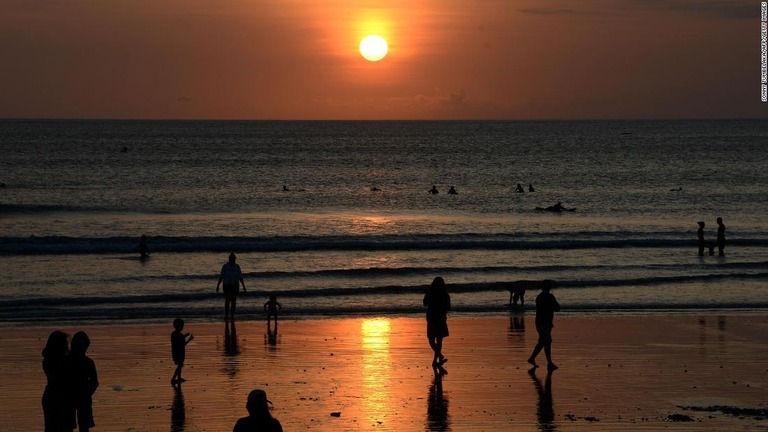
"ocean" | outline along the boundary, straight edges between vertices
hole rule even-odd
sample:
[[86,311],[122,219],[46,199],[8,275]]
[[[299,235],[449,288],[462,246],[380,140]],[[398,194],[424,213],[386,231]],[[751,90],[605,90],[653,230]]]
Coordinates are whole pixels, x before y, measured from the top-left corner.
[[[768,123],[759,120],[469,122],[124,121],[0,120],[0,324],[114,320],[221,319],[224,299],[214,294],[218,273],[230,252],[236,252],[249,291],[238,300],[238,316],[244,319],[260,318],[269,293],[277,294],[284,317],[422,314],[422,294],[435,276],[444,276],[452,296],[453,314],[507,313],[509,281],[554,279],[564,314],[663,311],[768,310]],[[697,256],[696,223],[704,220],[707,240],[715,240],[717,216],[727,225],[725,256]],[[139,236],[147,235],[151,258],[138,259]],[[541,210],[558,202],[574,211],[556,212]],[[527,307],[532,307],[536,289],[527,294]],[[427,193],[434,184],[440,194]],[[459,194],[446,194],[453,185]],[[519,183],[526,192],[514,192]]]

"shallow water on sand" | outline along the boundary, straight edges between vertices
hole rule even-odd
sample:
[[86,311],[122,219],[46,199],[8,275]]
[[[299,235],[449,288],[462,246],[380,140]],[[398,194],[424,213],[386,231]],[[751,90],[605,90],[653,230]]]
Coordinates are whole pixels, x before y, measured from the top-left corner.
[[[445,341],[448,374],[437,379],[429,366],[431,353],[423,335],[423,318],[367,318],[283,321],[272,340],[264,322],[239,322],[236,337],[227,337],[223,323],[188,322],[185,329],[197,336],[188,346],[182,391],[174,391],[168,381],[173,370],[169,344],[170,325],[124,325],[66,328],[68,332],[85,328],[93,341],[89,352],[98,367],[101,386],[93,399],[98,430],[169,431],[227,431],[244,412],[244,400],[251,388],[265,389],[285,430],[355,431],[362,430],[586,430],[755,430],[765,421],[748,415],[736,416],[711,409],[715,407],[765,410],[765,393],[768,388],[768,321],[760,315],[626,315],[581,317],[564,315],[556,318],[553,353],[560,369],[549,375],[541,368],[531,375],[525,360],[536,341],[532,315],[514,315],[476,318],[449,317],[450,335]],[[0,414],[8,431],[39,430],[42,422],[39,401],[44,383],[38,355],[50,328],[0,329],[0,372],[5,376]],[[688,415],[694,422],[671,422],[669,415]]]

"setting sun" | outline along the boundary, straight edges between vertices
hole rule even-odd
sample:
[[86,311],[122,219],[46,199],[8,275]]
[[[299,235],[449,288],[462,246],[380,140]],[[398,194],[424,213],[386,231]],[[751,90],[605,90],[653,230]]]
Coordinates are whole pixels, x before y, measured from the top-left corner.
[[369,61],[374,62],[381,60],[387,55],[388,49],[388,45],[385,39],[377,35],[369,35],[360,42],[359,49],[362,57]]

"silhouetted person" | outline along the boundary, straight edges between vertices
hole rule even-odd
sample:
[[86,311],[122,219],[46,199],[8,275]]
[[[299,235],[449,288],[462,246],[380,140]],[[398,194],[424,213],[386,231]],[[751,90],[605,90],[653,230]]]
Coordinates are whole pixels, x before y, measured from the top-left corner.
[[194,335],[182,332],[184,328],[184,321],[180,318],[176,318],[173,322],[174,331],[171,334],[171,341],[172,357],[176,368],[171,379],[171,385],[176,387],[187,380],[181,377],[185,359],[186,345],[194,339]]
[[543,386],[535,372],[537,368],[533,368],[528,371],[534,383],[538,395],[537,412],[537,418],[540,430],[545,431],[551,431],[556,429],[554,422],[555,416],[553,405],[552,389],[551,384],[552,370],[548,370]]
[[148,258],[150,254],[149,253],[147,242],[146,235],[142,235],[140,239],[139,245],[138,247],[141,259],[142,258]]
[[427,431],[446,431],[450,430],[449,412],[448,414],[449,403],[448,399],[444,396],[442,384],[442,374],[435,368],[433,381],[429,388],[427,412]]
[[171,408],[171,425],[170,432],[185,432],[185,402],[181,386],[174,387],[174,396]]
[[277,323],[278,311],[282,309],[281,305],[276,299],[276,295],[273,294],[269,296],[269,300],[264,304],[264,309],[267,315],[268,324],[273,316],[276,324]]
[[532,185],[533,184],[529,184],[528,191],[531,192],[535,192],[535,190]]
[[711,256],[714,256],[715,243],[711,241],[710,241],[708,245],[708,250],[709,250],[708,254]]
[[69,357],[69,344],[67,334],[58,330],[51,333],[42,352],[43,359],[42,364],[43,370],[46,376],[47,383],[42,398],[42,404],[44,416],[44,432],[71,432],[75,426],[74,408],[66,390],[67,364]]
[[435,194],[439,194],[439,190],[437,189],[435,185],[433,185],[431,189],[430,188],[429,193],[434,195]]
[[249,415],[238,420],[234,427],[233,432],[282,432],[282,427],[279,421],[271,415],[269,404],[272,404],[267,398],[266,393],[260,389],[255,389],[249,393],[246,406]]
[[454,187],[455,186],[450,186],[450,188],[448,192],[447,192],[448,194],[457,195],[458,193]]
[[518,183],[515,190],[516,193],[524,193],[524,190],[521,184],[519,183]]
[[80,432],[88,432],[90,428],[95,427],[93,416],[92,401],[92,396],[99,386],[96,368],[94,361],[85,354],[90,346],[90,340],[85,332],[80,331],[73,336],[71,344],[71,351],[68,362],[67,371],[68,392],[74,405],[78,427]]
[[442,277],[435,277],[423,299],[423,305],[427,307],[426,317],[427,323],[427,335],[429,343],[434,353],[432,367],[441,367],[447,360],[442,353],[443,338],[450,336],[447,324],[447,313],[451,308],[450,296],[447,291],[445,283]]
[[722,216],[716,219],[718,225],[717,234],[717,244],[719,252],[719,256],[724,256],[725,240],[725,234],[726,228],[723,222]]
[[509,288],[510,297],[509,301],[509,305],[512,306],[517,307],[518,301],[520,302],[520,308],[524,308],[524,298],[526,290],[526,287],[524,283],[512,282]]
[[699,220],[698,225],[699,227],[697,231],[698,243],[698,254],[699,256],[703,256],[706,242],[705,244],[704,232],[705,222]]
[[561,211],[565,210],[565,209],[561,202],[557,202],[556,204],[552,206],[552,209],[556,211]]
[[539,335],[538,341],[528,361],[534,368],[538,367],[535,360],[540,351],[544,349],[549,371],[558,368],[552,361],[551,356],[551,347],[552,339],[551,335],[553,324],[554,312],[559,311],[560,306],[555,297],[550,291],[555,287],[555,282],[551,280],[544,280],[542,287],[542,292],[536,297],[536,315],[535,322],[537,331]]
[[239,289],[239,285],[242,285],[243,292],[246,292],[241,270],[240,266],[236,263],[236,255],[232,253],[228,257],[228,262],[223,265],[220,274],[216,288],[217,295],[223,281],[223,288],[225,300],[225,322],[230,316],[233,321]]

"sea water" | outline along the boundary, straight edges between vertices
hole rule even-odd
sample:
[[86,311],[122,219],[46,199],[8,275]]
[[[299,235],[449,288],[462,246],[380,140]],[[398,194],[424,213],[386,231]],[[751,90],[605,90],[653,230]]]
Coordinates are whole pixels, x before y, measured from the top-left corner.
[[[222,298],[214,294],[219,270],[230,252],[237,253],[248,291],[238,302],[238,316],[258,318],[269,293],[276,294],[287,317],[422,313],[422,293],[436,275],[447,281],[456,313],[495,313],[506,309],[510,280],[558,280],[557,296],[568,313],[606,313],[610,311],[768,309],[768,125],[759,121],[586,121],[498,122],[88,121],[2,120],[0,128],[0,322],[15,323],[46,320],[165,319],[177,316],[215,319],[223,313]],[[706,240],[715,240],[716,218],[722,216],[727,227],[725,256],[697,256],[696,221],[705,221]],[[138,259],[139,236],[147,235],[151,258]],[[575,211],[555,212],[540,210],[559,202]],[[529,308],[537,290],[527,293]],[[434,184],[441,193],[427,193]],[[459,194],[445,193],[453,185]],[[526,192],[515,192],[518,182]]]

